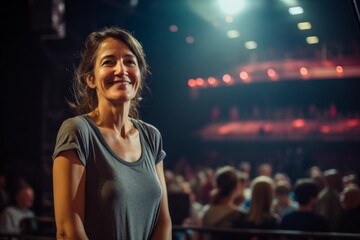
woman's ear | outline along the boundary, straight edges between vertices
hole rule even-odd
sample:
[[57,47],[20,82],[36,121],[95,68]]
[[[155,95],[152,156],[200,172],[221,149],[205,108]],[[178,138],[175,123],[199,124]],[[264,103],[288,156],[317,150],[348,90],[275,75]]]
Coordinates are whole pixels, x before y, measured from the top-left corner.
[[86,78],[87,85],[91,88],[93,89],[97,86],[95,84],[94,77],[92,75],[88,75]]

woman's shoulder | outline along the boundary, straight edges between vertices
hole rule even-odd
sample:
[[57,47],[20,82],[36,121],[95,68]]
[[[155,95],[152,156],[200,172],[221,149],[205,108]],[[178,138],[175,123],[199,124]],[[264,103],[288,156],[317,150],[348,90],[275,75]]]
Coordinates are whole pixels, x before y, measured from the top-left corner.
[[151,138],[155,137],[156,138],[160,137],[161,135],[161,134],[158,128],[154,126],[154,125],[139,119],[132,119],[132,120],[136,127],[141,129],[145,134]]
[[69,128],[76,129],[87,128],[87,124],[86,115],[77,115],[79,116],[75,116],[67,118],[62,122],[61,127],[69,129]]
[[134,123],[139,126],[143,128],[147,129],[151,131],[159,132],[158,128],[153,125],[153,124],[143,121],[145,120],[138,119],[134,119],[134,118],[132,119],[133,123]]
[[69,124],[71,125],[82,124],[87,120],[85,120],[87,116],[88,115],[75,115],[77,116],[72,116],[67,118],[63,120],[63,124]]

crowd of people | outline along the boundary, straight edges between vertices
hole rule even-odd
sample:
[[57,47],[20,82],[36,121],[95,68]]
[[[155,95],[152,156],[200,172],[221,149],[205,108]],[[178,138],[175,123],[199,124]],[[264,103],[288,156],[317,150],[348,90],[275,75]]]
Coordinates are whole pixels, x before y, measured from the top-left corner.
[[[226,165],[215,167],[193,168],[191,164],[183,163],[179,168],[165,169],[165,175],[169,198],[169,204],[172,220],[175,225],[198,227],[228,229],[291,230],[321,232],[360,233],[360,222],[356,220],[360,218],[360,193],[359,182],[356,174],[348,174],[342,175],[338,169],[330,169],[322,170],[316,166],[311,167],[304,177],[292,181],[285,172],[274,172],[270,164],[264,163],[257,166],[255,171],[251,171],[252,165],[248,162],[242,162],[238,166]],[[0,217],[0,231],[4,233],[17,234],[24,232],[21,220],[37,216],[32,208],[35,195],[32,187],[26,182],[20,181],[13,196],[6,193],[2,186],[2,207]],[[190,233],[193,240],[200,240],[233,239],[233,235],[222,232],[218,234],[204,234],[194,231]],[[175,240],[185,239],[182,232],[173,235]],[[36,222],[32,222],[32,229],[37,229]],[[249,239],[254,236],[248,235]]]
[[[213,168],[205,167],[194,170],[190,164],[182,164],[180,168],[172,170],[167,169],[165,174],[169,195],[176,194],[180,192],[191,193],[191,200],[189,200],[189,213],[180,224],[184,226],[190,226],[210,228],[237,229],[294,230],[317,232],[360,233],[360,222],[352,219],[360,219],[360,193],[359,184],[356,174],[351,173],[343,175],[338,169],[326,169],[322,170],[316,166],[311,167],[304,176],[292,181],[285,172],[273,172],[271,164],[263,163],[256,166],[256,174],[250,172],[252,165],[246,161],[236,166],[224,165]],[[192,235],[193,240],[204,239],[226,239],[227,235],[201,234],[195,231]],[[178,207],[169,202],[171,215],[175,216],[179,214],[176,210]],[[187,186],[185,192],[183,186]],[[178,234],[180,240],[182,234]]]

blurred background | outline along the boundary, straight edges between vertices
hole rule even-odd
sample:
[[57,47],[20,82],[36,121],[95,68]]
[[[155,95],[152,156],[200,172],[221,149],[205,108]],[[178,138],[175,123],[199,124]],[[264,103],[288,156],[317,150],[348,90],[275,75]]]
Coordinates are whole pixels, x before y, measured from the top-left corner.
[[2,2],[3,15],[1,56],[3,73],[1,92],[2,112],[1,172],[6,178],[8,191],[19,178],[24,178],[34,187],[36,194],[35,209],[39,215],[52,214],[51,157],[58,128],[64,119],[73,115],[66,103],[73,71],[73,66],[77,64],[79,52],[87,35],[100,27],[115,25],[129,29],[143,45],[152,74],[147,80],[150,90],[144,94],[140,112],[142,119],[155,125],[161,131],[167,156],[165,163],[165,168],[174,169],[184,162],[194,167],[201,166],[214,167],[227,164],[238,166],[241,162],[248,161],[254,166],[265,162],[271,164],[274,170],[287,172],[292,179],[300,178],[311,166],[318,165],[321,169],[338,168],[343,174],[360,173],[360,27],[359,18],[356,14],[356,0],[240,0],[236,1],[226,0],[80,0],[76,1],[56,0],[18,0]]

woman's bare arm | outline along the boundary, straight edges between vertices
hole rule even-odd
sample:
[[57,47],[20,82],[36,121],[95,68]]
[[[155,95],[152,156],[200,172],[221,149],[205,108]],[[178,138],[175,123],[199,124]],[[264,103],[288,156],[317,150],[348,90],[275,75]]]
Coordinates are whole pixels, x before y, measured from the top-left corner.
[[81,163],[75,150],[61,152],[55,159],[53,166],[53,181],[54,203],[56,228],[57,228],[56,238],[60,239],[83,240],[88,239],[85,232],[83,224],[84,219],[85,199],[85,185],[86,173],[84,165]]
[[169,211],[168,204],[168,199],[166,186],[165,181],[163,165],[163,161],[161,161],[157,164],[156,168],[157,172],[162,188],[162,195],[160,208],[159,217],[155,228],[151,239],[154,240],[171,240],[172,238],[172,223]]

